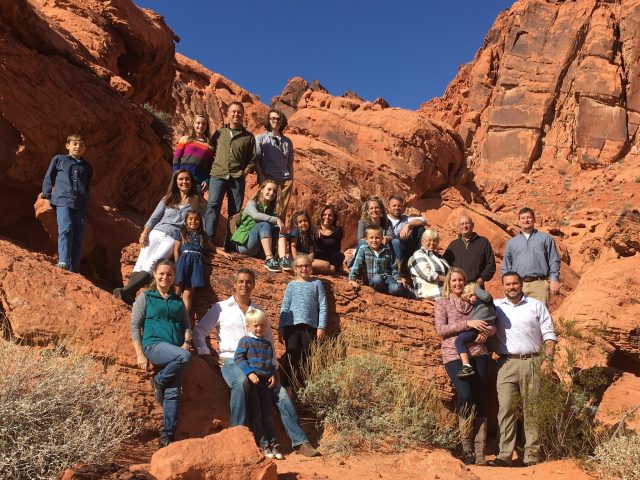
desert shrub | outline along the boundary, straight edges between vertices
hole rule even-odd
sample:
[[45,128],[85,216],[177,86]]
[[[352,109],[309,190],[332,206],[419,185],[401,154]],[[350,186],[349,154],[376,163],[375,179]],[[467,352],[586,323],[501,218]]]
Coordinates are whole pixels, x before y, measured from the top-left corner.
[[146,103],[143,104],[143,108],[153,115],[153,121],[151,126],[154,131],[163,142],[171,146],[173,142],[173,137],[174,131],[172,123],[172,115],[169,113],[160,111],[154,108],[151,104]]
[[418,384],[394,365],[394,361],[381,354],[368,351],[353,352],[352,344],[343,334],[314,348],[311,357],[311,366],[306,370],[305,385],[299,392],[299,399],[316,413],[325,428],[335,435],[330,436],[328,449],[342,453],[367,450],[397,451],[409,447],[430,445],[453,449],[458,441],[457,429],[444,412],[441,403],[437,397],[433,383]]
[[593,459],[595,462],[595,470],[603,479],[630,480],[640,480],[640,435],[635,434],[615,436],[596,447]]
[[39,351],[9,342],[0,342],[0,466],[0,478],[23,479],[40,479],[55,478],[63,469],[78,463],[100,463],[108,459],[118,448],[122,441],[135,433],[130,420],[131,402],[126,394],[115,386],[102,372],[103,366],[90,358],[59,349]]
[[560,375],[565,380],[561,382],[553,375],[546,375],[536,372],[537,380],[524,394],[524,414],[537,430],[540,438],[541,456],[547,459],[555,459],[569,456],[583,458],[592,453],[597,441],[595,415],[597,411],[596,402],[598,392],[609,382],[601,367],[582,370],[577,368],[580,345],[590,338],[589,332],[581,332],[574,322],[560,320],[556,326],[559,335],[566,339],[566,362]]

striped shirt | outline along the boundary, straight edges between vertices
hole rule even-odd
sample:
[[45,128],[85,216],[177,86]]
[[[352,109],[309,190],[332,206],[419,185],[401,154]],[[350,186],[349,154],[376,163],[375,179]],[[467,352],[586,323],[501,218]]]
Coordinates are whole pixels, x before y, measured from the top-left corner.
[[399,273],[396,263],[396,258],[392,250],[387,245],[383,245],[380,250],[376,252],[368,245],[359,248],[349,275],[349,280],[355,280],[362,274],[367,281],[377,275],[384,277],[391,276],[398,279]]
[[270,341],[264,338],[257,337],[251,333],[246,336],[242,337],[238,343],[235,353],[234,358],[235,363],[240,367],[247,376],[251,373],[254,373],[261,377],[271,377],[275,372],[275,367],[272,362],[273,354],[273,347]]
[[207,142],[202,142],[194,139],[190,141],[178,142],[173,159],[173,173],[181,169],[189,171],[198,183],[200,183],[208,179],[210,170],[214,156],[213,150]]

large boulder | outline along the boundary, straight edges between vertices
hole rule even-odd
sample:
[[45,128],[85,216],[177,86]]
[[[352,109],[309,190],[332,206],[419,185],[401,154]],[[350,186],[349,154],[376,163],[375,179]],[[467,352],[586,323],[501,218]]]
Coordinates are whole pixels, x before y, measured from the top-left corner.
[[264,456],[256,445],[251,432],[245,427],[239,426],[199,439],[191,439],[173,443],[155,453],[151,459],[149,473],[159,480],[274,480],[278,478],[276,464]]

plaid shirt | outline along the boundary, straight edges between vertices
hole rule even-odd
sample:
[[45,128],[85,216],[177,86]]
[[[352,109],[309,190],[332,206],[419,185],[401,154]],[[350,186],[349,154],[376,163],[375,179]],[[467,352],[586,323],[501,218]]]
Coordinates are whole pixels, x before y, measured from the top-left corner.
[[359,248],[349,275],[349,280],[356,280],[362,272],[365,279],[370,280],[374,275],[387,276],[392,276],[398,280],[399,272],[397,268],[395,255],[388,245],[383,245],[377,254],[367,245]]

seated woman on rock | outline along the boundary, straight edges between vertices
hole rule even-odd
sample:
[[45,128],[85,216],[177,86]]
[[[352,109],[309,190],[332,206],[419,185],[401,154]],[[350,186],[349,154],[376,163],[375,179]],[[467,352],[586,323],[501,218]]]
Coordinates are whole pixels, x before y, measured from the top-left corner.
[[154,282],[151,287],[138,297],[133,305],[131,324],[131,335],[138,366],[146,371],[150,361],[158,372],[150,379],[155,399],[163,408],[163,425],[158,446],[164,447],[173,441],[178,419],[178,407],[183,371],[192,358],[189,349],[191,342],[191,326],[186,309],[180,297],[173,292],[175,269],[173,262],[169,260],[161,260],[156,264],[153,274]]
[[434,299],[439,298],[442,294],[445,277],[450,269],[450,267],[446,260],[437,252],[439,241],[439,235],[436,229],[427,228],[422,235],[421,240],[422,247],[415,252],[408,261],[408,265],[414,287],[414,292],[418,298]]
[[[259,257],[262,252],[265,256],[265,266],[269,271],[276,272],[283,270],[290,271],[294,269],[286,253],[286,240],[283,234],[284,223],[280,217],[281,213],[277,211],[277,202],[278,184],[272,180],[264,180],[253,198],[248,201],[241,215],[240,222],[232,236],[231,240],[235,245],[238,252],[252,257]],[[278,259],[274,256],[274,245],[277,249]]]
[[[463,450],[464,463],[486,465],[484,453],[486,438],[486,422],[485,409],[487,396],[486,373],[489,360],[489,353],[485,343],[488,337],[495,333],[495,327],[482,320],[475,320],[470,317],[473,306],[460,298],[467,280],[464,271],[457,267],[453,267],[446,276],[444,283],[443,296],[436,301],[434,311],[435,332],[442,338],[441,353],[445,369],[455,389]],[[475,341],[468,345],[471,363],[476,373],[472,377],[460,378],[456,375],[462,366],[455,344],[458,335],[469,328],[476,330],[478,335]]]
[[317,238],[315,242],[315,259],[326,262],[333,267],[333,272],[341,270],[344,262],[345,256],[341,249],[341,245],[344,233],[343,229],[338,223],[339,218],[336,209],[332,206],[327,204],[320,207],[317,211],[315,221],[317,228]]
[[367,244],[364,238],[367,226],[372,225],[378,226],[382,229],[383,235],[383,245],[389,244],[397,260],[401,260],[401,247],[399,239],[394,238],[393,225],[389,220],[383,202],[379,197],[373,196],[366,200],[361,207],[361,217],[357,225],[357,236],[358,242],[348,261],[348,266],[350,266],[355,258],[359,248]]
[[169,258],[173,255],[175,242],[180,239],[180,231],[188,211],[202,211],[204,203],[198,192],[191,173],[185,170],[179,170],[174,173],[167,192],[146,223],[139,239],[141,249],[136,263],[126,285],[122,288],[116,288],[113,292],[114,296],[120,298],[128,304],[132,303],[138,290],[150,281],[155,263],[159,260]]

